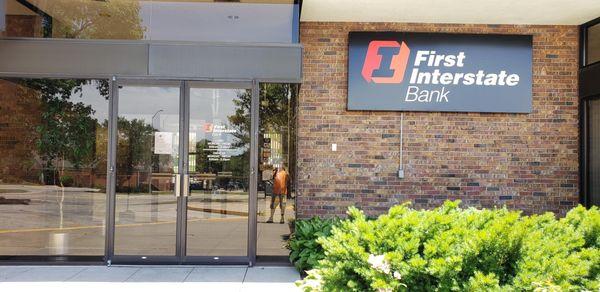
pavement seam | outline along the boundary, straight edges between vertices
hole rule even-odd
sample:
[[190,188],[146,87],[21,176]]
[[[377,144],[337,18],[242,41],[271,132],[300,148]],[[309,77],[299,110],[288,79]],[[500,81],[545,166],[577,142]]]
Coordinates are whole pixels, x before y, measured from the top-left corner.
[[70,277],[69,277],[62,282],[68,282],[73,279],[80,274],[85,271],[89,269],[89,267],[85,267],[79,271]]
[[246,267],[246,268],[243,279],[242,280],[242,284],[245,283],[246,278],[248,271],[248,269],[251,267]]
[[[22,271],[18,273],[16,273],[5,278],[4,279],[0,278],[0,283],[4,282],[8,282],[9,279],[19,275],[23,273],[25,273],[33,269],[33,266],[25,266],[25,270]],[[3,265],[2,267],[4,267]]]
[[191,274],[196,268],[194,266],[193,269],[192,267],[186,276],[183,280],[182,282],[186,282],[186,281]]
[[241,283],[240,282],[239,290],[237,290],[241,292],[244,288],[244,285],[248,271],[248,269],[251,267],[246,267],[246,269],[244,275],[244,276]]
[[143,268],[139,267],[138,267],[136,271],[132,273],[129,277],[124,280],[123,282],[127,282],[129,280]]

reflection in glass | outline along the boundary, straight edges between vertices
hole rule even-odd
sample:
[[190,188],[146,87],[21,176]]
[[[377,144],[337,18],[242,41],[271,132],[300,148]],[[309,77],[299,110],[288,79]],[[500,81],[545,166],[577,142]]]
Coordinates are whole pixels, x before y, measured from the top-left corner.
[[586,42],[587,40],[586,49],[586,64],[591,64],[600,61],[600,24],[597,24],[588,28],[587,29],[587,35]]
[[101,80],[46,79],[2,79],[0,85],[0,165],[0,255],[104,255],[104,235],[107,144],[108,94],[107,81]]
[[51,38],[157,40],[188,41],[253,42],[292,42],[293,34],[294,7],[293,1],[285,0],[231,2],[165,0],[158,1],[119,0],[103,1],[81,0],[7,0],[7,28],[6,37],[42,37]]
[[135,86],[122,86],[119,90],[118,115],[118,136],[116,162],[115,255],[175,255],[177,200],[174,193],[179,155],[179,85],[169,87]]
[[288,250],[284,247],[294,227],[295,213],[295,202],[296,194],[294,186],[296,165],[295,132],[297,85],[291,84],[261,84],[260,93],[259,155],[258,214],[257,256],[288,256]]
[[592,205],[600,206],[600,99],[593,99],[588,101],[589,123],[589,164],[589,203]]
[[190,88],[190,184],[191,194],[188,200],[187,247],[187,254],[191,256],[247,256],[249,181],[250,118],[249,111],[251,91],[239,89]]

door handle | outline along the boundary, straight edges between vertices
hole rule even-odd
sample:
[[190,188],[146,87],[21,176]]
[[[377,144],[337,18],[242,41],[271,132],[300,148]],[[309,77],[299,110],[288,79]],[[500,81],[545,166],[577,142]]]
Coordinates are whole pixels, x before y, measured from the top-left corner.
[[189,178],[189,174],[184,174],[183,177],[184,181],[183,182],[183,195],[184,197],[188,197],[190,194],[190,186],[189,182],[190,182]]
[[175,197],[180,197],[181,193],[181,175],[179,174],[175,174]]

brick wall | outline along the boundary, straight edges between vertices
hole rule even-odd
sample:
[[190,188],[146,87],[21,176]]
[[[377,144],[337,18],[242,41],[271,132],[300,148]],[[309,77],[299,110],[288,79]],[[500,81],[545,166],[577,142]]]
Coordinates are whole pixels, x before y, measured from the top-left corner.
[[0,183],[12,183],[35,182],[39,181],[39,159],[35,156],[36,144],[38,137],[35,129],[41,122],[41,106],[38,93],[21,86],[15,83],[5,80],[0,80]]
[[[530,213],[549,211],[563,214],[578,203],[578,149],[579,145],[577,81],[578,61],[578,30],[576,26],[487,25],[374,23],[326,23],[302,22],[300,28],[301,42],[304,46],[304,78],[300,93],[298,119],[298,217],[343,215],[348,206],[355,205],[371,215],[381,214],[391,206],[409,200],[416,208],[430,208],[439,205],[447,199],[461,199],[465,205],[481,207],[506,206]],[[398,31],[512,34],[533,34],[533,110],[531,114],[517,114],[405,112],[403,116],[405,179],[398,179],[401,112],[346,111],[347,91],[347,39],[349,31]],[[337,152],[331,152],[331,143],[337,143]]]
[[2,36],[11,37],[42,37],[41,33],[42,31],[42,18],[36,15],[6,15],[6,30]]
[[[38,93],[7,80],[0,80],[0,183],[14,183],[35,182],[39,180],[39,162],[35,154],[37,135],[35,128],[41,123],[41,106]],[[6,15],[6,31],[2,32],[0,36],[15,37],[38,37],[41,26],[41,18],[37,16],[21,15]]]

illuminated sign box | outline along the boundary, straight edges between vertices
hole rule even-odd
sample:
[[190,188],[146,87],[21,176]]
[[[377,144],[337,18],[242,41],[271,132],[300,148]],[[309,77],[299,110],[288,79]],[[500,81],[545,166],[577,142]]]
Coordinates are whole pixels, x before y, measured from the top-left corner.
[[532,106],[532,35],[490,35],[386,32],[351,32],[349,36],[348,91],[348,110],[401,111],[489,112],[520,113],[530,113]]

